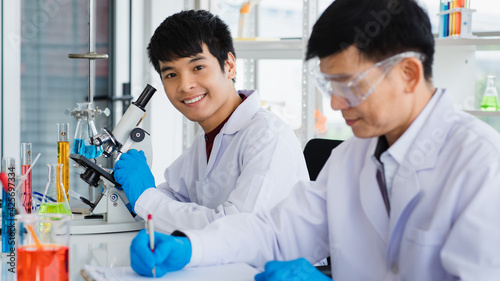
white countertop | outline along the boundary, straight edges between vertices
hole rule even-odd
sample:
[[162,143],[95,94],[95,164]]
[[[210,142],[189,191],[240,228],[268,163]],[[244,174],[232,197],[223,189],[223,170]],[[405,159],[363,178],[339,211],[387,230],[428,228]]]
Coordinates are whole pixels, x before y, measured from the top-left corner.
[[[131,241],[136,235],[138,231],[115,233],[99,234],[71,235],[70,240],[69,258],[70,274],[70,280],[75,281],[83,280],[79,272],[85,264],[111,267],[130,266],[130,254],[129,249]],[[7,281],[16,280],[15,275],[7,270],[11,267],[8,263],[7,257],[2,257],[2,276],[1,280]]]

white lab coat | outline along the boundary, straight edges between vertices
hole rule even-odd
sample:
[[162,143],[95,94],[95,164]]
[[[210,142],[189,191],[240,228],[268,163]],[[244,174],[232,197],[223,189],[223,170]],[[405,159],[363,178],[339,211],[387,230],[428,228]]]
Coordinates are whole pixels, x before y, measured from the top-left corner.
[[295,134],[281,119],[261,107],[257,91],[240,91],[248,97],[237,108],[215,138],[208,164],[203,130],[196,135],[194,142],[164,173],[165,181],[156,188],[147,189],[137,200],[135,207],[137,214],[144,218],[150,213],[155,217],[155,229],[169,233],[176,229],[198,229],[221,217],[242,212],[254,212],[272,207],[289,194],[293,185],[299,181],[309,179],[301,146]]
[[437,91],[433,98],[439,99],[420,131],[394,178],[391,198],[391,211],[389,220],[376,179],[376,167],[371,159],[377,143],[377,138],[367,139],[351,138],[335,148],[316,182],[300,182],[288,198],[269,211],[262,212],[257,215],[244,214],[223,219],[213,223],[203,230],[185,232],[192,242],[193,254],[190,265],[203,265],[234,262],[247,262],[260,268],[269,260],[289,260],[304,256],[313,263],[326,256],[331,255],[333,277],[334,281],[393,280],[438,281],[449,280],[500,280],[500,136],[496,131],[476,118],[453,107],[451,97]]

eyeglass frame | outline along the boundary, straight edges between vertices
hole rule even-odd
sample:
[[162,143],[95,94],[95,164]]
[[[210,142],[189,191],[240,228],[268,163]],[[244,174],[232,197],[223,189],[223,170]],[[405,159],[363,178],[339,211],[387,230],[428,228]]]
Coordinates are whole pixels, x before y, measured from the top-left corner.
[[[367,69],[361,72],[355,72],[351,74],[346,74],[336,75],[326,74],[320,71],[320,66],[315,67],[309,74],[314,78],[316,86],[321,92],[327,95],[339,97],[345,99],[348,103],[350,107],[355,107],[360,105],[362,101],[363,101],[371,95],[382,81],[391,69],[404,59],[414,57],[423,62],[425,61],[426,57],[423,53],[411,51],[401,53],[397,54],[376,63]],[[383,72],[379,79],[372,85],[369,80],[365,81],[371,86],[365,93],[361,93],[357,87],[358,83],[367,76],[368,72],[377,68],[382,68]],[[355,75],[357,76],[350,78],[347,82],[335,81],[346,77],[351,77]],[[339,91],[334,91],[334,87],[331,87],[332,83],[337,85],[336,89],[342,89]],[[357,95],[352,89],[356,89]],[[328,89],[326,85],[331,85]]]

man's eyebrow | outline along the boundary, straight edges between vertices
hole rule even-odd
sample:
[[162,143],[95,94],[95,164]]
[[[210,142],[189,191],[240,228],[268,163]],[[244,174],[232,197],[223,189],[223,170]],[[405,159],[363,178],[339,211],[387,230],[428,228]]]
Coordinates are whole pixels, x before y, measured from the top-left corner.
[[163,66],[165,67],[161,67],[160,72],[161,73],[163,73],[164,72],[172,69],[172,67],[168,66]]
[[[197,55],[199,56],[196,56],[190,59],[188,63],[193,63],[197,61],[204,60],[206,59],[206,57],[201,55]],[[169,70],[173,69],[172,67],[168,66],[163,66],[165,67],[161,67],[160,72],[161,73],[162,73]]]
[[206,57],[201,55],[197,55],[199,56],[196,56],[189,60],[189,63],[193,63],[197,61],[206,59]]

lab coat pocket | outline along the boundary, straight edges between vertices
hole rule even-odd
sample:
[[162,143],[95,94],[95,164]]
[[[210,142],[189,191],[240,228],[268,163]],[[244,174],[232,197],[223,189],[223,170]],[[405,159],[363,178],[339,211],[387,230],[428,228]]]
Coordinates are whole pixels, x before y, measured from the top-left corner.
[[401,244],[400,260],[401,264],[412,265],[400,270],[404,271],[406,276],[420,276],[425,272],[432,272],[433,278],[432,280],[445,280],[447,275],[443,268],[440,256],[441,251],[447,237],[448,233],[447,231],[434,230],[424,230],[411,225],[406,228],[404,239]]
[[446,231],[425,230],[417,228],[413,226],[408,226],[406,233],[406,239],[417,245],[422,246],[438,246],[442,245],[447,236],[448,232]]

